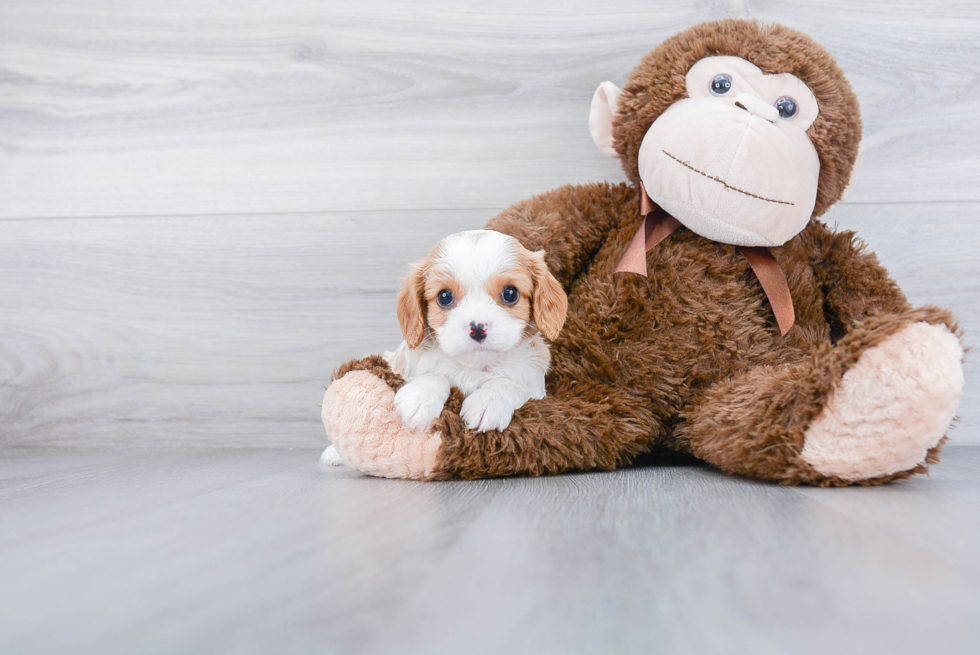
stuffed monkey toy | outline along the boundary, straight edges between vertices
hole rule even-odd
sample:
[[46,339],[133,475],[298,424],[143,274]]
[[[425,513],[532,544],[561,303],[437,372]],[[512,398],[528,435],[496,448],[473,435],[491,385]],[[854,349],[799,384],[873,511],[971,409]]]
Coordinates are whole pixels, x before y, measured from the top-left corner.
[[409,430],[394,412],[393,395],[405,382],[377,355],[339,366],[323,400],[322,420],[337,452],[349,466],[372,475],[428,480],[541,475],[625,467],[646,453],[668,449],[690,454],[729,473],[780,483],[832,486],[877,484],[923,472],[935,462],[963,390],[962,349],[955,319],[948,311],[932,306],[912,307],[895,282],[852,232],[834,232],[818,219],[843,196],[854,174],[862,131],[857,98],[832,56],[807,36],[786,27],[741,20],[703,23],[668,39],[639,62],[622,89],[604,82],[594,96],[588,125],[598,147],[621,160],[629,183],[565,186],[511,206],[490,221],[487,227],[516,237],[528,250],[547,250],[547,266],[568,292],[568,322],[552,345],[553,367],[547,379],[547,396],[523,405],[505,430],[474,434],[459,419],[461,396],[454,390],[441,416],[426,433]]

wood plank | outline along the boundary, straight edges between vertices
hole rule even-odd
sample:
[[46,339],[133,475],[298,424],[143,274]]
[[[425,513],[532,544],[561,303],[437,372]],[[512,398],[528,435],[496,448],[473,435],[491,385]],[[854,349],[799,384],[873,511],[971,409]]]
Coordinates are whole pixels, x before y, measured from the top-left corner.
[[[4,652],[131,652],[137,643],[141,652],[346,652],[380,629],[389,611],[406,603],[421,577],[428,573],[494,493],[487,483],[438,485],[365,478],[346,470],[324,475],[317,466],[318,450],[253,450],[142,451],[145,461],[123,477],[113,471],[46,487],[30,497],[0,502],[1,522],[13,532],[26,526],[26,537],[0,547],[0,609],[0,649]],[[57,461],[73,454],[72,449],[34,450],[41,457]]]
[[334,367],[346,360],[396,346],[402,338],[393,311],[394,296],[409,261],[422,258],[443,235],[484,224],[489,212],[461,212],[204,218],[14,221],[0,222],[0,306],[18,309],[0,314],[0,377],[6,389],[0,401],[0,444],[106,444],[315,445],[325,442],[317,406]]
[[500,208],[520,198],[566,183],[622,178],[617,166],[594,148],[586,128],[589,102],[596,85],[607,79],[620,83],[639,58],[662,39],[701,20],[735,15],[781,21],[810,33],[827,46],[848,73],[862,103],[868,154],[853,199],[865,202],[979,200],[980,163],[973,145],[980,140],[980,98],[970,82],[980,76],[980,3],[936,2],[924,13],[920,2],[856,3],[839,0],[818,4],[801,0],[696,3],[638,0],[567,4],[557,13],[548,3],[511,0],[488,10],[483,4],[427,0],[399,8],[380,1],[252,0],[230,4],[219,0],[172,3],[154,1],[83,5],[67,0],[21,0],[0,6],[0,218],[26,217],[183,215],[446,208]]
[[18,528],[0,533],[0,551],[47,539],[58,539],[67,534],[92,529],[146,511],[130,496],[135,488],[146,499],[153,498],[153,509],[173,506],[200,496],[293,468],[310,460],[310,452],[300,453],[292,450],[238,449],[193,449],[187,450],[127,448],[82,450],[70,449],[40,455],[33,449],[3,449],[0,465],[0,504],[6,525]]
[[[656,467],[549,478],[420,484],[371,478],[343,469],[319,470],[316,450],[136,450],[129,471],[119,472],[118,449],[87,451],[61,449],[5,449],[18,463],[5,469],[19,479],[36,475],[48,480],[32,493],[0,499],[0,590],[0,650],[5,653],[323,652],[536,653],[648,652],[652,643],[663,653],[748,652],[771,653],[970,653],[980,644],[980,534],[973,528],[980,517],[980,448],[951,448],[933,475],[870,489],[795,489],[737,479],[700,467]],[[81,454],[94,468],[81,478],[65,466]]]
[[[394,347],[401,339],[393,308],[395,293],[409,262],[422,257],[447,233],[482,226],[491,211],[444,211],[256,216],[0,221],[0,379],[0,445],[65,445],[152,444],[230,446],[318,446],[325,442],[316,407],[333,368],[346,360]],[[971,344],[980,325],[980,232],[973,226],[979,209],[976,203],[927,205],[844,205],[827,218],[864,235],[915,302],[948,305],[959,313]],[[980,374],[971,358],[967,365],[968,386],[955,439],[980,444]]]
[[[812,495],[833,496],[835,490],[799,492],[728,477],[704,468],[661,468],[517,481],[501,489],[414,599],[370,645],[369,649],[392,653],[402,643],[425,639],[426,648],[436,652],[648,652],[653,643],[659,652],[703,653],[870,652],[963,652],[980,637],[975,621],[980,573],[970,552],[950,553],[944,544],[956,540],[980,548],[977,532],[949,522],[937,533],[921,529],[916,519],[944,500],[934,497],[931,480],[917,481],[854,500],[867,513],[879,517],[874,523],[830,510]],[[960,521],[977,520],[975,455],[971,475],[961,479],[972,491],[955,502],[946,497],[945,515]],[[924,501],[910,508],[884,499],[890,493]],[[962,472],[937,469],[936,478],[953,479]]]

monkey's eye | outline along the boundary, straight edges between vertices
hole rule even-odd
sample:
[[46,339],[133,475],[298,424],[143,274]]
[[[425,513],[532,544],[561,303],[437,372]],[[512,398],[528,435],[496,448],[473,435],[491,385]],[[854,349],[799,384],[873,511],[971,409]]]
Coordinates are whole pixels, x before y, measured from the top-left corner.
[[451,291],[447,289],[441,290],[437,296],[437,302],[440,307],[446,308],[452,305],[454,301],[453,295]]
[[504,303],[508,305],[512,305],[516,303],[519,299],[519,293],[517,289],[513,286],[508,286],[503,289],[502,294],[502,299]]
[[732,78],[726,74],[720,74],[713,79],[710,84],[710,90],[713,95],[718,96],[727,94],[732,89]]
[[782,119],[791,119],[797,115],[798,111],[797,105],[793,98],[786,96],[780,98],[776,101],[775,106],[779,114]]

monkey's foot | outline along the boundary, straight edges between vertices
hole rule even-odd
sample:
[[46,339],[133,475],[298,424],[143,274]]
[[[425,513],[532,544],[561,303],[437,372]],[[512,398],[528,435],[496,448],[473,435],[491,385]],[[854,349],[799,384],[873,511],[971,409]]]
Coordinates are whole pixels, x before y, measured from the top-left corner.
[[819,416],[806,431],[801,457],[821,474],[851,481],[869,480],[912,469],[923,463],[929,450],[939,443],[953,419],[963,388],[962,349],[957,338],[945,326],[914,322],[876,346],[864,352],[853,367],[844,374],[840,384]]
[[414,431],[407,427],[395,411],[394,402],[395,391],[384,381],[366,370],[354,370],[332,383],[325,392],[322,407],[322,418],[327,434],[344,463],[350,467],[368,474],[383,477],[425,480],[432,477],[436,468],[441,438],[439,433]]

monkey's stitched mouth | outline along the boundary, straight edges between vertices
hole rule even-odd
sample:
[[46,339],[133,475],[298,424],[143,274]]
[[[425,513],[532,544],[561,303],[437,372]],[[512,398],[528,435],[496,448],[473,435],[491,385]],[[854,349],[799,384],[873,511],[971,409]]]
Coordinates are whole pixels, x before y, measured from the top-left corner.
[[726,188],[756,199],[762,200],[768,202],[793,206],[795,204],[790,202],[766,198],[734,187],[717,177],[709,175],[706,173],[697,169],[674,156],[665,150],[662,150],[663,153],[675,161],[689,169],[709,179],[720,183]]

